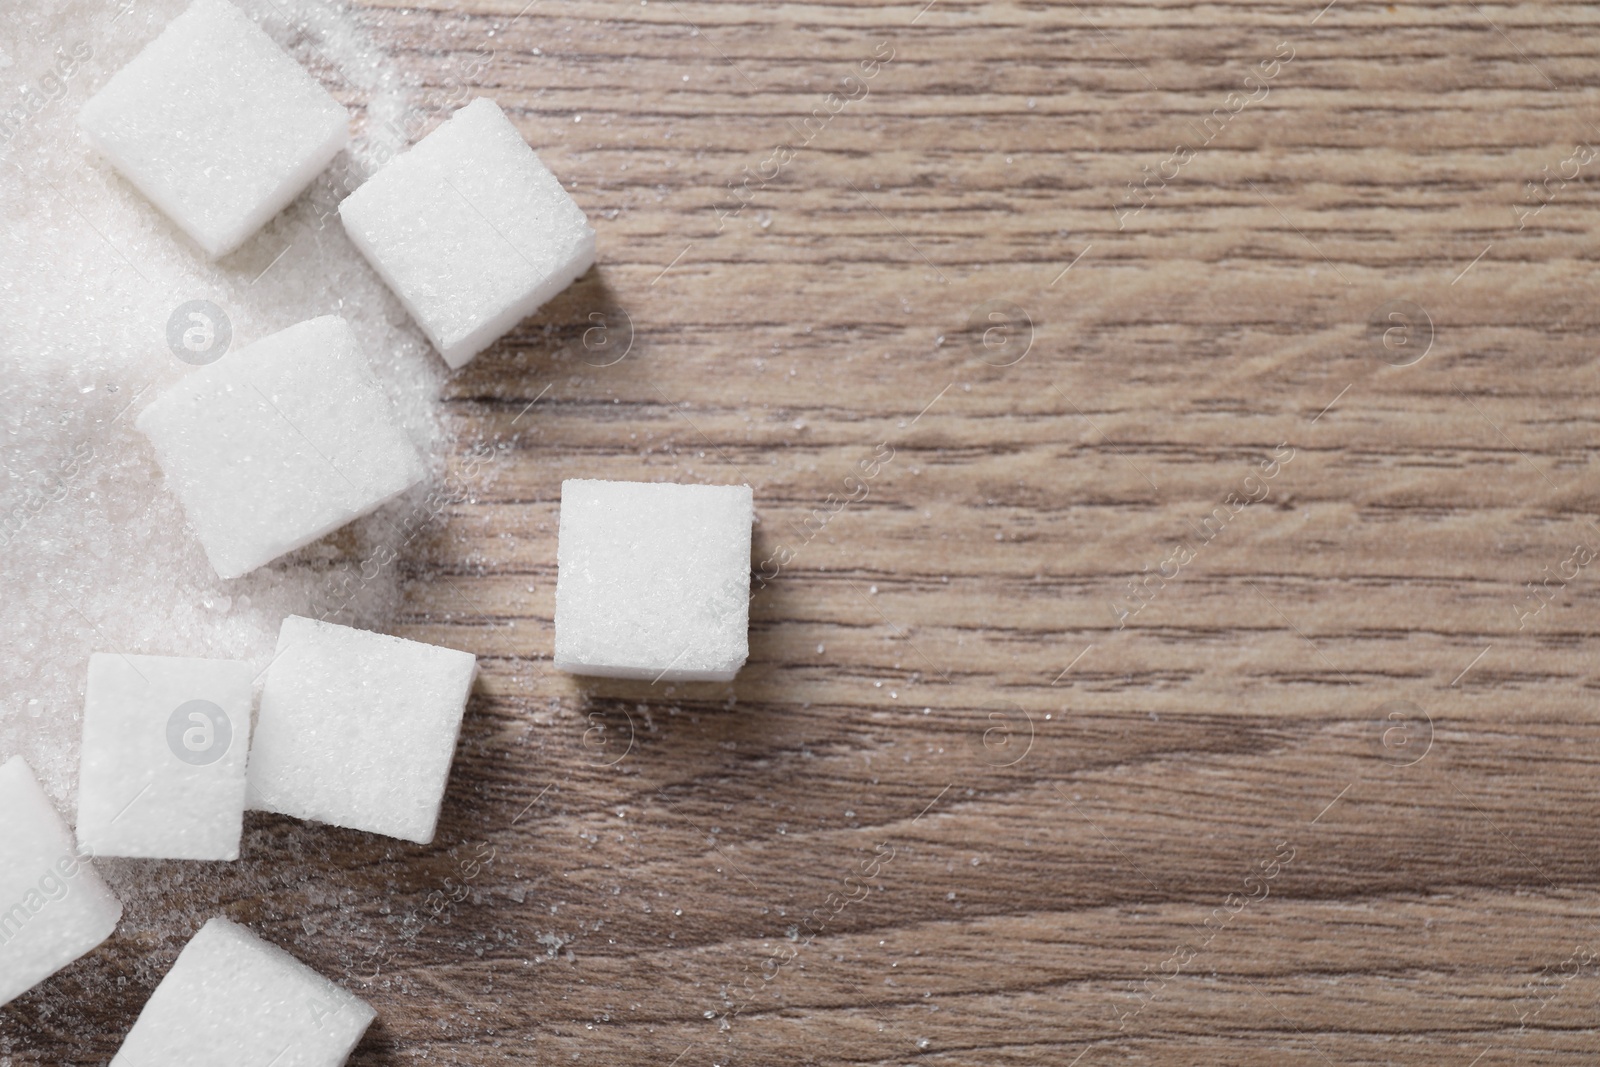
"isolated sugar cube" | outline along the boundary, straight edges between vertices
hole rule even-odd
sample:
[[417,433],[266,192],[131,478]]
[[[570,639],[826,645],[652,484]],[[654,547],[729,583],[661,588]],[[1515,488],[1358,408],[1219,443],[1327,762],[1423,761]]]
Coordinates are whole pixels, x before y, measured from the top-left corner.
[[111,1063],[112,1067],[217,1067],[239,1065],[269,1067],[338,1067],[343,1064],[376,1014],[371,1006],[243,927],[221,918],[212,918],[190,940],[147,1002]]
[[424,843],[433,839],[463,712],[476,672],[476,658],[468,653],[292,615],[283,621],[274,658],[266,676],[250,757],[247,803],[254,808]]
[[589,269],[595,255],[595,235],[582,212],[493,101],[479,98],[460,110],[406,153],[396,158],[341,203],[340,215],[349,237],[396,294],[451,367],[462,366]]
[[0,1006],[5,1004],[102,943],[113,931],[121,915],[121,905],[90,866],[87,850],[74,844],[67,827],[20,755],[0,764]]
[[78,840],[96,855],[233,861],[238,858],[252,700],[252,668],[242,661],[96,653],[90,657],[85,706],[77,821]]
[[731,680],[747,658],[752,493],[749,487],[576,480],[562,483],[555,620],[555,667],[577,674],[656,680]]
[[140,413],[136,425],[151,441],[168,484],[179,497],[215,571],[223,578],[233,578],[317,539],[377,507],[424,478],[422,460],[395,419],[345,320],[327,315],[292,326],[188,374]]
[[88,141],[212,257],[228,253],[292,201],[347,143],[349,113],[247,16],[224,0],[196,0],[83,106],[78,122]]

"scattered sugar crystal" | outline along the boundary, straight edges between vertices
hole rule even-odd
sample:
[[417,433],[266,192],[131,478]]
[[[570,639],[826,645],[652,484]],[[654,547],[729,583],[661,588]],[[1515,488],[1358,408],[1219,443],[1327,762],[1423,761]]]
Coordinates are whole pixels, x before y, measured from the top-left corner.
[[468,653],[292,615],[283,621],[276,653],[267,673],[250,756],[247,803],[251,807],[424,843],[433,839],[464,708],[476,673],[476,658]]
[[252,668],[242,661],[97,653],[90,658],[85,704],[77,825],[78,839],[96,855],[211,860],[236,860],[239,851],[252,698]]
[[89,864],[86,849],[75,848],[66,825],[20,755],[0,765],[0,1006],[10,1001],[96,947],[111,935],[121,915],[122,907]]
[[585,675],[683,681],[732,679],[747,658],[752,493],[749,487],[571,480],[562,483],[559,530],[554,659],[557,669]]
[[212,918],[191,939],[145,1005],[112,1062],[112,1067],[211,1067],[225,1065],[261,1064],[273,1067],[337,1067],[344,1063],[375,1016],[373,1007],[245,928],[221,918]]
[[111,79],[79,112],[79,124],[91,145],[211,256],[230,252],[293,200],[348,142],[349,113],[248,17],[225,0],[196,0]]
[[425,473],[419,456],[388,408],[347,323],[337,316],[325,316],[290,327],[188,375],[140,413],[136,426],[151,440],[166,479],[176,493],[218,576],[234,578],[315,540],[374,509],[422,479]]
[[451,367],[460,367],[584,273],[595,259],[595,235],[582,211],[527,144],[495,103],[481,97],[459,111],[405,154],[396,158],[342,203],[339,214],[351,239],[395,292]]

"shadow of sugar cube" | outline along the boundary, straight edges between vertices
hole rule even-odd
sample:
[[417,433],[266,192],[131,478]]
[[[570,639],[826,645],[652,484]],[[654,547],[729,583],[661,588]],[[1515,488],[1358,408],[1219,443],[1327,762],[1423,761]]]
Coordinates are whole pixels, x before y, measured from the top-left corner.
[[575,674],[668,681],[731,681],[747,657],[751,530],[754,515],[750,487],[577,480],[562,483],[558,544],[554,666]]
[[21,756],[15,756],[0,766],[0,1006],[7,1003],[93,949],[112,934],[123,908],[73,843],[67,827]]
[[100,856],[218,860],[238,859],[252,700],[252,668],[239,661],[97,653],[90,657],[86,694],[76,830],[81,843]]
[[274,658],[265,681],[249,761],[247,803],[250,807],[427,844],[433,839],[462,716],[476,672],[476,658],[469,653],[291,615],[283,621]]
[[286,952],[259,939],[247,929],[221,918],[212,918],[191,939],[145,1005],[112,1062],[112,1067],[175,1067],[260,1064],[275,1067],[339,1067],[345,1061],[376,1014],[370,1005],[308,968]]
[[340,216],[349,237],[399,298],[451,368],[459,368],[583,274],[594,261],[595,235],[584,214],[493,101],[481,98],[464,107],[407,152],[393,160],[340,204]]
[[79,127],[93,147],[213,258],[231,251],[290,203],[348,142],[349,113],[247,16],[224,0],[196,0],[86,103],[78,116]]
[[325,316],[292,326],[187,375],[139,414],[136,425],[152,443],[168,484],[179,497],[214,569],[223,578],[234,578],[317,539],[376,508],[424,478],[422,460],[395,418],[343,318]]

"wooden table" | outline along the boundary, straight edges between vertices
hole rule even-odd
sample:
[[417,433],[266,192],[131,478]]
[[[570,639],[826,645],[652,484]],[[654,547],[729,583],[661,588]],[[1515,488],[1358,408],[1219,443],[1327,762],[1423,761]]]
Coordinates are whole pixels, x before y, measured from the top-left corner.
[[[371,31],[437,92],[458,76],[501,102],[600,230],[598,268],[448,384],[457,504],[408,551],[404,634],[477,652],[483,665],[433,848],[257,815],[216,899],[193,900],[172,863],[92,965],[127,978],[116,997],[81,1003],[81,970],[60,974],[7,1015],[17,1063],[104,1063],[183,942],[182,918],[210,902],[369,999],[380,1013],[352,1064],[1360,1064],[1593,1064],[1600,1046],[1593,641],[1597,588],[1593,253],[1596,20],[1592,6],[981,4],[720,4],[475,0],[370,10]],[[559,484],[575,476],[751,483],[757,500],[750,662],[734,684],[669,686],[583,680],[550,671]]]

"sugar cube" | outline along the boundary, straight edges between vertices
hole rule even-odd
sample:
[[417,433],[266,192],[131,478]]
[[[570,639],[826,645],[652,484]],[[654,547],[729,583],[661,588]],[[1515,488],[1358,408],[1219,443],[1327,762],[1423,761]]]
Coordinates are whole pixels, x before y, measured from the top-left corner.
[[554,664],[559,669],[579,674],[669,681],[732,680],[748,655],[748,608],[753,507],[750,487],[577,480],[562,483],[558,544]]
[[241,830],[252,699],[252,668],[242,661],[97,653],[90,658],[85,705],[77,822],[78,839],[97,855],[212,860],[237,860]]
[[230,252],[295,198],[348,142],[349,113],[247,16],[225,0],[196,0],[86,103],[79,114],[79,127],[93,147],[212,257]]
[[274,1067],[337,1067],[344,1063],[377,1013],[370,1005],[245,928],[221,918],[212,918],[192,937],[145,1005],[110,1067],[217,1067],[221,1065],[259,1064]]
[[326,316],[297,324],[191,372],[141,412],[136,425],[152,441],[158,461],[219,576],[231,579],[319,538],[380,505],[424,478],[421,458],[394,417],[344,319]]
[[67,827],[21,756],[15,756],[0,766],[0,1005],[7,1003],[93,949],[111,935],[121,915],[121,906],[90,865],[85,848],[75,847]]
[[468,653],[292,615],[283,621],[274,658],[266,676],[250,758],[247,803],[256,808],[427,844],[433,839],[463,712],[476,672],[476,658]]
[[404,154],[396,158],[341,203],[340,216],[350,239],[399,297],[451,368],[463,365],[589,269],[595,255],[595,235],[584,214],[493,101],[479,98],[460,110]]

